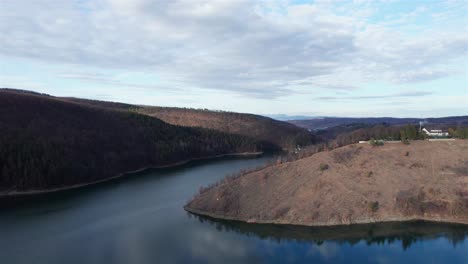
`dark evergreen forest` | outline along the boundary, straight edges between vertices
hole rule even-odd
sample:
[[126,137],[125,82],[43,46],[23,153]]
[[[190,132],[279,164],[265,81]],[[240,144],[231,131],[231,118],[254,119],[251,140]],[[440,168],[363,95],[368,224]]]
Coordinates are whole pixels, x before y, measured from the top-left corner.
[[122,173],[148,167],[167,165],[186,160],[240,152],[252,152],[280,149],[274,145],[244,136],[229,134],[207,129],[174,126],[155,118],[130,111],[124,111],[68,101],[46,95],[8,90],[0,90],[0,190],[22,190],[54,188],[102,180]]

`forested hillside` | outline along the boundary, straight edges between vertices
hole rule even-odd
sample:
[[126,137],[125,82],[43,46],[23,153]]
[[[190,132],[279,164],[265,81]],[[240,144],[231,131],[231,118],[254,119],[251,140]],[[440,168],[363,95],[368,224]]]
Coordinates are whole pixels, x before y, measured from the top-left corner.
[[289,120],[288,122],[307,129],[314,130],[319,130],[328,129],[340,126],[359,124],[368,126],[382,124],[390,125],[419,124],[419,122],[422,122],[426,125],[468,125],[468,116],[450,116],[452,117],[430,118],[397,118],[387,117],[365,118],[357,118],[335,117],[330,117],[310,119],[300,120]]
[[129,104],[76,98],[60,98],[64,100],[92,106],[97,106],[115,110],[130,111],[158,118],[170,124],[188,127],[201,127],[215,130],[226,133],[244,135],[257,140],[263,143],[264,147],[274,151],[279,150],[291,151],[298,146],[303,146],[315,143],[317,141],[313,134],[305,129],[289,123],[272,119],[267,117],[252,114],[218,111],[203,109],[164,107],[133,105]]
[[293,120],[287,121],[298,126],[306,128],[313,132],[317,141],[324,142],[330,141],[336,139],[343,143],[339,145],[344,145],[358,142],[360,140],[367,140],[371,138],[393,140],[398,140],[402,139],[400,131],[409,128],[405,126],[411,125],[412,134],[418,133],[418,137],[410,138],[409,139],[423,138],[423,135],[419,135],[419,126],[429,129],[441,129],[450,133],[450,136],[460,138],[467,138],[463,135],[468,127],[468,116],[451,116],[453,117],[431,118],[422,119],[414,118],[391,118],[387,117],[377,118],[321,118],[306,120]]
[[313,135],[306,130],[289,123],[275,120],[267,117],[257,115],[240,113],[226,112],[219,112],[206,110],[183,108],[159,107],[143,107],[136,110],[141,113],[156,117],[171,124],[192,127],[202,127],[216,130],[221,132],[238,134],[248,136],[280,147],[285,150],[292,150],[298,145],[302,146],[311,144],[315,141]]
[[128,111],[119,111],[93,105],[89,103],[73,102],[63,99],[44,95],[3,89],[0,93],[0,191],[19,191],[55,188],[97,181],[141,168],[171,164],[189,159],[208,157],[222,154],[242,152],[254,152],[262,150],[267,147],[253,139],[243,136],[224,133],[206,129],[173,126],[155,118]]

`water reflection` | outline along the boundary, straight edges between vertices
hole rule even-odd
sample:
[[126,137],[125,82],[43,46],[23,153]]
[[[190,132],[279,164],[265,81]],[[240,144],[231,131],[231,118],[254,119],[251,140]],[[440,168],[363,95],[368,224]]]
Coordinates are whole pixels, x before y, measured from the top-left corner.
[[245,235],[249,237],[253,236],[265,240],[276,241],[277,243],[294,241],[299,242],[307,241],[319,246],[326,241],[332,241],[341,244],[355,245],[362,241],[369,245],[375,244],[380,245],[399,243],[404,251],[407,249],[415,242],[427,240],[431,240],[444,237],[455,247],[459,244],[463,243],[468,234],[468,229],[467,225],[449,224],[421,221],[406,222],[404,223],[396,222],[339,226],[333,227],[309,227],[290,225],[253,224],[236,221],[221,220],[203,216],[186,213],[191,217],[197,218],[200,222],[209,224],[213,226],[220,232],[233,232]]
[[285,263],[462,263],[468,263],[468,243],[464,242],[467,230],[459,226],[433,225],[423,228],[425,224],[407,227],[382,228],[378,226],[337,229],[322,228],[318,229],[290,226],[253,225],[236,222],[226,222],[186,215],[183,206],[201,186],[205,186],[243,168],[256,166],[264,163],[266,158],[250,160],[218,160],[214,162],[199,162],[182,167],[164,170],[152,170],[119,180],[75,190],[31,197],[21,197],[0,201],[0,263],[45,263],[50,264],[113,263],[117,264],[138,263]]

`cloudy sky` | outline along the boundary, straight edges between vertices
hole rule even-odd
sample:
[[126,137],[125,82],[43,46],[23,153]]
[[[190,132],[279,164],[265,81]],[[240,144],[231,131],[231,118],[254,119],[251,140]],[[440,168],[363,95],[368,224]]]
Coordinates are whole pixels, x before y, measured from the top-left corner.
[[381,116],[415,117],[468,115],[468,1],[403,0],[367,1],[280,0],[276,1],[219,0],[0,0],[0,86],[32,90],[59,96],[69,96],[152,105],[194,107],[266,114],[349,116]]

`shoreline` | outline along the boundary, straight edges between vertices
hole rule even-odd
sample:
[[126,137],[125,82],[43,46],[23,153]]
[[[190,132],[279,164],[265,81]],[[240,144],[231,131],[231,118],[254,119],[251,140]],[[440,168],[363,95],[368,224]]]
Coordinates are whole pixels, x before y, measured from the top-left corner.
[[350,223],[317,223],[307,224],[291,223],[274,221],[256,220],[246,220],[234,217],[229,217],[215,214],[191,208],[186,205],[183,207],[185,211],[195,215],[211,218],[218,220],[234,221],[246,223],[251,224],[265,224],[287,226],[319,227],[334,227],[367,224],[387,223],[396,222],[401,223],[408,222],[423,221],[436,223],[464,225],[468,227],[468,222],[465,222],[454,220],[428,218],[420,217],[406,217],[394,218],[383,220],[375,220],[371,219],[363,221],[358,221]]
[[[188,212],[217,219],[238,221],[246,223],[308,226],[332,226],[394,222],[423,221],[452,224],[461,224],[468,227],[467,194],[464,187],[467,166],[463,160],[466,156],[466,141],[450,142],[437,142],[420,141],[405,145],[388,144],[381,147],[363,146],[355,144],[334,149],[328,152],[320,152],[308,157],[285,164],[277,164],[259,171],[250,172],[243,175],[202,190],[191,199],[183,208]],[[322,164],[328,165],[325,170],[320,169]]]
[[63,191],[73,190],[111,181],[115,180],[134,174],[147,170],[156,169],[174,168],[196,161],[207,160],[211,160],[226,157],[257,157],[262,156],[265,152],[242,152],[240,153],[230,153],[211,156],[205,157],[195,158],[184,160],[177,162],[165,165],[155,166],[148,166],[134,170],[121,173],[115,176],[114,176],[96,181],[73,185],[56,188],[36,190],[20,191],[8,191],[0,192],[0,198],[8,198],[30,196],[42,194],[53,193]]

